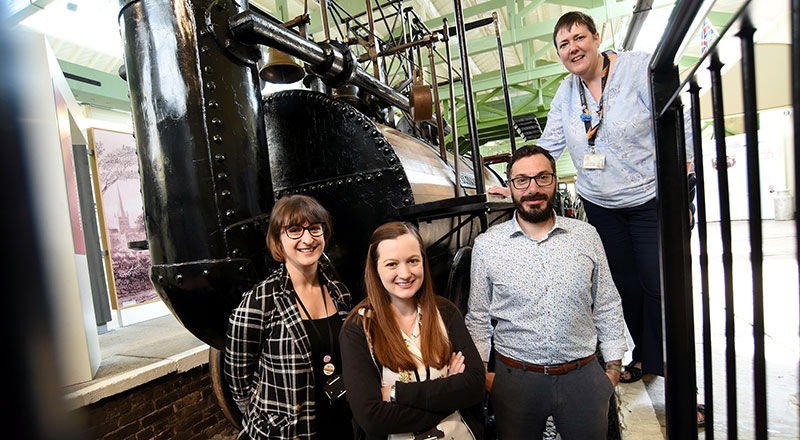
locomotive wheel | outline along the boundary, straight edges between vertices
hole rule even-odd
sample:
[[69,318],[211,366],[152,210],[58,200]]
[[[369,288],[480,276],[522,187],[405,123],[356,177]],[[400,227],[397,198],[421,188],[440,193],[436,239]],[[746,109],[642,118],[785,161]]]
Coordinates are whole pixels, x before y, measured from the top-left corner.
[[455,254],[451,262],[445,294],[448,299],[454,302],[464,316],[467,311],[469,294],[471,258],[472,246],[462,246]]
[[242,415],[231,394],[225,379],[223,370],[224,362],[224,352],[213,347],[209,347],[209,374],[213,392],[221,409],[225,416],[238,430],[242,430]]

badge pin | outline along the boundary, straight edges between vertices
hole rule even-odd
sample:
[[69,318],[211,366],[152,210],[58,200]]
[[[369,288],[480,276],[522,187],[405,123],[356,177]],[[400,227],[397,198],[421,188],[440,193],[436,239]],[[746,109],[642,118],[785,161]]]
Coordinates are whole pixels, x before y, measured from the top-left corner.
[[325,355],[323,358],[323,362],[329,363],[331,360],[332,359],[330,355]]
[[335,370],[335,366],[331,363],[328,363],[324,365],[323,370],[324,374],[329,376],[333,374]]

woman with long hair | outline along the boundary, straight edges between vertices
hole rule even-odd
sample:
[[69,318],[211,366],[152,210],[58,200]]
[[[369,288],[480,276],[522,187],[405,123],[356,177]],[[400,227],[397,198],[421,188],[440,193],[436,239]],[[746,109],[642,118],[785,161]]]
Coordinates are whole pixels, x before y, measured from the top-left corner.
[[484,366],[465,326],[462,315],[453,303],[435,294],[423,242],[415,227],[409,223],[393,222],[381,226],[373,233],[368,250],[364,278],[366,298],[354,308],[346,320],[340,336],[344,380],[348,400],[356,421],[368,439],[388,438],[414,438],[414,434],[441,431],[449,438],[467,438],[482,437],[478,424],[465,422],[466,409],[481,401],[484,394]]
[[279,199],[272,212],[267,235],[267,246],[274,260],[282,264],[269,277],[244,294],[241,302],[230,317],[224,369],[233,397],[243,414],[243,428],[239,439],[279,439],[348,438],[352,438],[351,412],[342,395],[341,360],[337,335],[349,310],[350,294],[343,284],[336,280],[329,265],[320,260],[332,234],[330,215],[320,204],[310,197],[296,195]]

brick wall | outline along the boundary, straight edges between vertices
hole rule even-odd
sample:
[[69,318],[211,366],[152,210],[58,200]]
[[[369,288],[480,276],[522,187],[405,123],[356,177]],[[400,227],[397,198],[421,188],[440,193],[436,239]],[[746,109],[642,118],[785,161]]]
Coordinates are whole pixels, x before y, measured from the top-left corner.
[[183,373],[173,373],[117,395],[112,396],[76,411],[76,416],[82,418],[86,427],[85,438],[90,439],[125,440],[166,439],[233,440],[236,436],[236,430],[220,410],[212,391],[207,366],[204,365]]

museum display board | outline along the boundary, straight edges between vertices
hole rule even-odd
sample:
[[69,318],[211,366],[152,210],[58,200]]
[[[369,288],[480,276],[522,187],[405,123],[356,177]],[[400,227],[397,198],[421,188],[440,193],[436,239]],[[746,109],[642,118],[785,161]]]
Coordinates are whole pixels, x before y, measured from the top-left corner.
[[95,194],[101,195],[97,200],[97,208],[100,225],[102,248],[108,251],[104,256],[112,309],[120,309],[160,300],[149,279],[148,273],[150,265],[149,252],[145,250],[130,249],[129,242],[144,242],[146,238],[135,141],[133,134],[94,128],[88,131],[90,147],[94,152],[91,161]]

